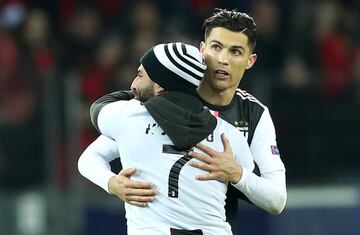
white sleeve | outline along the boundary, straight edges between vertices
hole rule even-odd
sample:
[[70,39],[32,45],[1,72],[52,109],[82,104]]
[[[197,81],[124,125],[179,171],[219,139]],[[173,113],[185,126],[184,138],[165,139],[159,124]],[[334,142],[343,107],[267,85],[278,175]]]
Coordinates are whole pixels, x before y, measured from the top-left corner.
[[247,169],[243,168],[243,174],[239,182],[233,185],[248,197],[248,199],[256,205],[274,214],[279,214],[285,207],[287,197],[285,169],[283,162],[281,161],[280,154],[277,147],[275,129],[271,117],[267,108],[266,107],[260,119],[254,134],[250,148],[254,162],[258,165],[261,175],[260,177]]
[[115,139],[118,133],[119,127],[121,124],[121,120],[125,114],[125,110],[131,102],[132,101],[118,101],[116,102],[110,103],[106,105],[101,109],[97,118],[97,122],[99,129],[101,133],[102,134],[112,139]]
[[269,112],[266,106],[263,113],[255,130],[253,138],[250,147],[255,163],[257,164],[261,173],[265,173],[275,171],[285,171],[284,165],[280,157],[280,153],[277,146],[275,128],[273,123]]
[[80,157],[78,161],[78,169],[80,174],[109,193],[108,188],[108,182],[111,177],[115,175],[112,171],[109,163],[116,158],[119,157],[119,154],[116,142],[104,136],[99,136],[94,142],[90,144]]
[[284,208],[286,203],[286,199],[287,195],[285,183],[285,171],[277,171],[269,173],[265,173],[260,177],[243,167],[243,172],[242,176],[240,180],[237,184],[233,184],[236,188],[245,194],[251,202],[263,209],[273,214],[280,214]]

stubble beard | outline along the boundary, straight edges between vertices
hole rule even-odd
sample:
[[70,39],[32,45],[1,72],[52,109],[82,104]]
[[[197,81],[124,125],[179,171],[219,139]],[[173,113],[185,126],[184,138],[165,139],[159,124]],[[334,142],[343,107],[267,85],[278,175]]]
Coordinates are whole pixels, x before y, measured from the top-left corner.
[[155,84],[152,84],[143,88],[138,89],[134,89],[133,92],[135,94],[135,98],[140,101],[143,102],[147,101],[149,99],[155,96],[154,85]]

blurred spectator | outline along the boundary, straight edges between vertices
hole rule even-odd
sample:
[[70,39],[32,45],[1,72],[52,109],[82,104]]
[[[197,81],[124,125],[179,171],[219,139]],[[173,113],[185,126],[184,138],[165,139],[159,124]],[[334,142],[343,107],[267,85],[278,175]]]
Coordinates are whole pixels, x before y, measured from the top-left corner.
[[0,23],[3,28],[10,29],[17,27],[23,20],[26,11],[25,10],[24,2],[22,1],[4,1],[4,3],[0,4],[1,8],[0,15]]
[[33,73],[38,73],[33,75],[39,84],[43,83],[42,79],[47,79],[46,75],[47,76],[54,75],[54,62],[55,58],[54,51],[55,49],[52,41],[49,20],[45,12],[41,10],[33,10],[28,13],[23,29],[22,52],[23,52],[22,59],[22,63],[27,66],[27,70],[32,71],[33,69]]
[[258,58],[255,65],[256,69],[247,71],[250,72],[245,76],[249,79],[245,79],[250,84],[251,90],[260,100],[266,104],[269,104],[271,100],[271,93],[273,85],[279,80],[281,68],[285,52],[284,49],[286,38],[286,33],[284,29],[280,29],[281,12],[275,1],[269,0],[257,0],[259,1],[254,1],[251,15],[253,16],[257,26],[258,37],[255,52],[258,56]]
[[349,83],[349,72],[351,60],[350,42],[349,35],[347,31],[347,26],[344,22],[344,14],[348,13],[338,1],[319,1],[318,10],[322,14],[316,14],[316,18],[314,31],[317,41],[319,50],[318,51],[322,68],[321,83],[321,91],[325,100],[335,100],[343,94]]
[[354,91],[356,101],[360,104],[360,48],[357,48],[354,54],[354,57],[351,71],[352,81],[352,87]]
[[80,146],[80,152],[84,149],[96,138],[98,134],[90,124],[89,113],[89,108],[90,104],[103,94],[119,89],[118,87],[112,87],[113,81],[116,78],[119,64],[123,56],[123,45],[121,39],[114,35],[106,36],[100,40],[99,45],[93,58],[88,58],[89,63],[80,70],[75,72],[79,75],[80,89],[80,109],[78,114],[81,125]]
[[61,68],[67,71],[71,70],[73,68],[77,69],[77,67],[81,69],[89,64],[94,55],[94,50],[99,40],[101,33],[101,20],[97,11],[94,7],[85,5],[80,5],[76,10],[75,14],[71,16],[71,20],[67,22],[62,43],[63,43],[61,52]]
[[37,93],[37,88],[31,77],[28,76],[27,71],[22,70],[19,62],[20,56],[19,49],[15,42],[9,35],[3,34],[0,38],[0,111],[0,161],[4,164],[0,169],[0,187],[3,189],[14,189],[21,190],[27,187],[37,185],[44,182],[45,165],[43,150],[41,107]]

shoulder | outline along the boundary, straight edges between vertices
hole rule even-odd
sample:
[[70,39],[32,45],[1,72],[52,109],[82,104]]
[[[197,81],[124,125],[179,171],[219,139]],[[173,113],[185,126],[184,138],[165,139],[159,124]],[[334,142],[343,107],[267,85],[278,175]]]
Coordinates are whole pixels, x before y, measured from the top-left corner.
[[110,109],[125,109],[123,108],[130,109],[128,108],[137,109],[142,108],[143,106],[141,102],[137,100],[133,99],[131,100],[121,100],[110,103],[104,106],[106,108],[111,110],[109,111],[113,111]]
[[236,88],[235,96],[237,100],[243,102],[243,103],[247,103],[255,107],[261,108],[263,109],[267,109],[267,107],[257,99],[257,98],[246,91],[239,88],[237,90]]
[[136,114],[140,114],[145,112],[146,110],[145,108],[140,101],[134,99],[132,100],[121,100],[107,104],[101,110],[99,114],[99,119],[106,117],[110,119],[117,120],[120,118],[123,119]]
[[258,123],[257,122],[264,113],[268,112],[268,107],[261,102],[256,98],[245,90],[237,89],[235,93],[235,101],[244,114],[246,118],[246,119],[254,121],[254,123]]

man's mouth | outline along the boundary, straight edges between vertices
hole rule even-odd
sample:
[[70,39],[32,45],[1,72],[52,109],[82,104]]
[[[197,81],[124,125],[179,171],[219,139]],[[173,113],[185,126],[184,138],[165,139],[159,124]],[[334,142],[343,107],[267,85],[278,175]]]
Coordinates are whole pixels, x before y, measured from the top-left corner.
[[215,74],[217,79],[224,80],[229,79],[230,76],[228,72],[224,70],[220,69],[216,69],[215,72]]

